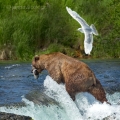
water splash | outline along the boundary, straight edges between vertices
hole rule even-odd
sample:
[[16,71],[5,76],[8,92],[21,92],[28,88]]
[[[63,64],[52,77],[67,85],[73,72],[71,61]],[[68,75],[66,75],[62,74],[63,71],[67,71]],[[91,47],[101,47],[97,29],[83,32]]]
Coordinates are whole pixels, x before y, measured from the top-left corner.
[[6,66],[5,65],[5,69],[12,69],[20,66],[20,64],[12,64],[14,65]]
[[47,76],[44,82],[44,86],[48,89],[46,89],[46,94],[53,98],[54,99],[59,102],[66,112],[66,116],[67,115],[69,120],[81,120],[82,118],[81,113],[80,115],[79,110],[76,105],[73,101],[68,94],[65,89],[65,86],[62,84],[60,84],[60,85],[55,82],[50,76]]
[[18,108],[20,107],[16,108],[18,107],[0,107],[0,111],[9,113],[13,113],[15,114],[29,116],[33,118],[35,120],[67,120],[67,117],[64,110],[60,107],[59,107],[56,105],[48,105],[50,106],[42,105],[37,105],[23,97],[22,101],[23,100],[25,102],[26,106],[24,107]]
[[100,103],[91,95],[87,93],[80,93],[76,95],[76,100],[74,103],[68,94],[65,89],[65,86],[62,84],[58,85],[50,76],[47,76],[44,82],[44,86],[46,87],[45,93],[55,100],[59,103],[59,105],[49,104],[48,106],[40,104],[39,105],[34,103],[33,102],[28,100],[24,97],[22,97],[22,101],[24,102],[26,106],[14,107],[0,107],[0,111],[2,112],[13,113],[21,115],[24,115],[32,117],[35,120],[89,120],[102,120],[107,117],[109,118],[107,120],[115,119],[113,120],[119,120],[120,116],[120,105],[118,104],[116,104],[120,102],[120,93],[118,92],[115,93],[110,95],[111,94],[107,94],[108,101],[109,100],[112,104],[111,106],[105,103]]

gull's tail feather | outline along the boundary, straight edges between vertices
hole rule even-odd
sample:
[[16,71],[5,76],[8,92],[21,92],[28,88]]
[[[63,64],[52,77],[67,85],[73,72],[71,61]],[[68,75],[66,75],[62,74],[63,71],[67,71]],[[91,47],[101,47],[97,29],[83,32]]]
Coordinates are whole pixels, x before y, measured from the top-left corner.
[[84,42],[84,47],[85,53],[90,55],[90,53],[92,50],[92,44],[93,43],[89,44],[86,42]]
[[92,33],[95,35],[98,35],[98,33],[94,25],[93,24],[89,27],[92,29]]

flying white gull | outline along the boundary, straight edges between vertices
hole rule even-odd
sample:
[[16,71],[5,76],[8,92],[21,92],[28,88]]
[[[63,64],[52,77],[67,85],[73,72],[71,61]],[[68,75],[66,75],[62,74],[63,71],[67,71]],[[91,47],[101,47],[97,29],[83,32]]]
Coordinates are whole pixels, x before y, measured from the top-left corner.
[[78,21],[78,22],[81,26],[83,28],[78,28],[78,29],[80,32],[85,34],[84,45],[85,52],[86,54],[90,54],[91,50],[92,50],[93,38],[93,34],[96,35],[98,35],[98,33],[94,25],[92,24],[90,27],[83,18],[78,14],[74,11],[73,12],[70,8],[66,7],[66,9],[71,16],[77,21]]

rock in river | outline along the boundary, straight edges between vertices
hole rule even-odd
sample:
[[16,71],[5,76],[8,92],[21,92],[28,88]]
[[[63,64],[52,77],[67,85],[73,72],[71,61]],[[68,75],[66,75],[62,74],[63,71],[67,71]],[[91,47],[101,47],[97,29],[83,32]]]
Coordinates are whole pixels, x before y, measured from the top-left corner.
[[0,120],[33,120],[31,117],[27,116],[23,116],[10,113],[0,112]]

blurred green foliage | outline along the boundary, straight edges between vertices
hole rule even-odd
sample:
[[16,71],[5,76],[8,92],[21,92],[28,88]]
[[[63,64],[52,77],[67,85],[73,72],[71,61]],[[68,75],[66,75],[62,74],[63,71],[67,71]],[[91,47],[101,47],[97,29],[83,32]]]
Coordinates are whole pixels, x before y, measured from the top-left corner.
[[0,49],[4,49],[4,46],[9,47],[14,55],[12,59],[30,60],[35,54],[40,53],[47,53],[59,51],[63,52],[72,56],[74,56],[74,51],[77,49],[83,49],[84,35],[76,30],[81,26],[66,12],[66,6],[67,6],[79,13],[89,24],[94,24],[99,32],[99,36],[94,36],[94,40],[93,49],[91,55],[96,58],[119,58],[120,56],[120,4],[119,0],[1,0],[0,3]]

